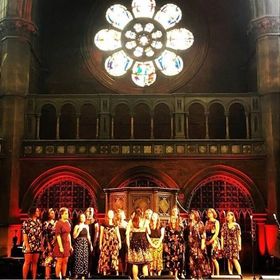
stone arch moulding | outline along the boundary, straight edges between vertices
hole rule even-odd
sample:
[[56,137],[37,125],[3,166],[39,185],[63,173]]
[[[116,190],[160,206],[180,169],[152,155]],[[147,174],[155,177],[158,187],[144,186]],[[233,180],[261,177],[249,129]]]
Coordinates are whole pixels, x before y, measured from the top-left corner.
[[144,166],[139,166],[130,169],[114,177],[109,184],[109,188],[116,188],[121,187],[129,180],[134,178],[141,177],[141,176],[154,179],[160,182],[160,183],[168,188],[173,189],[179,189],[179,187],[177,183],[168,175],[156,169],[150,167]]
[[225,176],[234,180],[244,187],[244,189],[247,193],[252,198],[255,208],[255,212],[263,212],[265,209],[265,204],[264,199],[256,185],[251,178],[241,171],[237,169],[230,166],[222,165],[213,165],[215,166],[208,167],[201,170],[192,176],[183,186],[182,191],[184,195],[184,204],[191,193],[199,184],[205,180],[210,177],[217,176]]
[[[52,182],[56,182],[64,178],[70,179],[78,183],[85,188],[91,193],[95,200],[98,194],[102,191],[100,186],[98,182],[88,173],[78,168],[71,166],[66,165],[62,165],[50,169],[44,172],[35,179],[31,184],[25,194],[22,201],[21,206],[22,211],[27,211],[33,201],[43,189],[47,188]],[[95,206],[97,206],[97,201],[95,201]]]

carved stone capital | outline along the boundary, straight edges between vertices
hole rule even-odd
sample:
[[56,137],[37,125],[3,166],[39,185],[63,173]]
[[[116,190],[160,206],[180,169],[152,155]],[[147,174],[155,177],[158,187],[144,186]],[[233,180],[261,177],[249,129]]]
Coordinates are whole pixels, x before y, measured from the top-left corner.
[[25,39],[30,40],[32,36],[37,35],[38,31],[37,27],[33,22],[27,21],[21,18],[4,18],[4,19],[0,21],[0,38],[1,40],[6,37],[11,37],[15,36],[16,37],[20,37]]
[[257,38],[264,37],[262,36],[269,35],[279,35],[280,33],[280,17],[278,16],[265,16],[263,17],[262,17],[252,20],[250,24],[249,32],[252,32],[255,36]]

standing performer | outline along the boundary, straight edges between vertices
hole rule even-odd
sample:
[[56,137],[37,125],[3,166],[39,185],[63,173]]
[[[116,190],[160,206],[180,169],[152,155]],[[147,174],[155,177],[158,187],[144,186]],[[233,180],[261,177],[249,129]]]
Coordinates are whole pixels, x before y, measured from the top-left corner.
[[138,279],[138,275],[139,265],[142,265],[143,276],[148,276],[148,265],[151,260],[149,249],[149,242],[147,238],[147,234],[150,234],[149,224],[148,220],[144,218],[143,212],[141,208],[137,208],[133,216],[132,220],[129,221],[127,228],[126,237],[128,249],[128,263],[132,263],[132,272],[134,280]]
[[220,244],[218,236],[219,234],[220,228],[220,224],[218,220],[215,218],[217,218],[217,214],[215,210],[213,208],[209,208],[207,211],[207,217],[208,219],[205,224],[206,238],[206,245],[207,253],[209,260],[211,260],[212,275],[219,275],[219,264],[217,259],[220,257]]
[[48,218],[43,224],[43,231],[44,249],[42,257],[43,261],[43,265],[45,266],[45,279],[51,279],[51,271],[52,267],[54,264],[53,252],[55,240],[55,213],[54,211],[51,207],[48,211]]
[[119,252],[120,266],[120,270],[123,276],[124,275],[127,273],[127,267],[126,263],[127,259],[127,253],[126,236],[127,224],[128,224],[125,220],[126,218],[124,210],[120,209],[118,209],[116,216],[116,223],[119,228],[120,235],[121,239],[121,248]]
[[205,245],[206,236],[203,223],[200,219],[199,213],[195,210],[191,210],[189,217],[189,235],[188,240],[190,253],[189,251],[190,273],[192,278],[196,278],[200,279],[205,277],[209,277],[211,274],[211,269],[206,253],[206,243]]
[[224,252],[224,256],[228,261],[228,270],[229,274],[233,274],[233,265],[234,265],[236,269],[238,274],[241,275],[241,267],[239,261],[239,251],[241,251],[241,231],[240,227],[238,223],[236,223],[236,219],[234,214],[232,211],[228,211],[226,217],[226,222],[223,224],[221,232],[221,248]]
[[32,278],[35,279],[37,278],[37,266],[42,245],[42,225],[39,219],[40,215],[40,210],[37,208],[31,208],[29,211],[29,218],[23,222],[22,226],[23,240],[23,244],[24,262],[22,271],[23,279],[27,279],[28,273],[31,268],[32,274]]
[[67,270],[68,259],[71,254],[73,250],[71,240],[71,226],[69,220],[68,222],[69,217],[69,213],[67,208],[63,207],[59,210],[60,218],[61,219],[57,221],[55,227],[56,240],[53,253],[54,257],[57,259],[56,266],[55,270],[57,279],[61,277],[65,279]]
[[150,253],[152,257],[152,262],[151,260],[149,268],[150,274],[151,276],[156,275],[160,276],[163,269],[163,242],[165,231],[164,227],[161,227],[159,216],[155,211],[152,215],[150,223],[150,227],[151,233],[148,237],[149,243],[153,244],[155,246],[150,246]]
[[114,271],[119,276],[119,260],[118,262],[119,251],[121,248],[121,239],[118,226],[115,225],[114,220],[114,214],[113,210],[109,210],[105,218],[105,223],[101,225],[100,230],[100,239],[99,243],[100,251],[100,256],[98,266],[98,272],[104,275],[104,276],[110,274]]
[[179,216],[171,215],[169,223],[165,229],[164,246],[165,268],[169,270],[169,275],[173,275],[177,278],[182,275],[184,267],[185,242],[184,239],[184,229]]
[[74,251],[74,273],[75,277],[79,278],[83,278],[87,277],[88,273],[88,268],[89,252],[92,251],[92,247],[90,235],[89,230],[89,226],[85,223],[86,217],[85,219],[85,214],[80,214],[78,219],[79,223],[74,227],[73,236],[74,240],[75,238]]
[[91,277],[95,274],[97,274],[97,270],[99,257],[99,227],[100,229],[99,224],[96,218],[95,217],[95,209],[92,207],[90,207],[86,209],[85,213],[86,217],[86,221],[85,223],[89,226],[89,230],[92,243],[93,249],[89,254],[89,267],[88,269],[89,273],[88,277],[90,278]]

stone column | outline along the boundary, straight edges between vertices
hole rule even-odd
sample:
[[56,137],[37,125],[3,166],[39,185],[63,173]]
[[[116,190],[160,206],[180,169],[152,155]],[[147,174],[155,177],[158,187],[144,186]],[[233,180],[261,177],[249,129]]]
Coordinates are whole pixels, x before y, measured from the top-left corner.
[[102,139],[109,139],[111,136],[111,132],[110,134],[111,128],[111,117],[109,109],[110,108],[109,103],[110,103],[109,98],[102,98],[100,103],[101,103],[100,113],[99,122],[99,137]]
[[134,116],[131,116],[131,134],[130,138],[133,139],[134,139]]
[[42,117],[38,114],[37,116],[36,114],[36,139],[40,139],[40,117]]
[[77,115],[76,128],[76,139],[80,139],[80,115]]
[[209,139],[209,112],[205,112],[205,121],[206,127],[205,125],[206,129],[205,135],[206,139]]
[[152,112],[151,114],[151,118],[150,122],[151,124],[150,139],[154,139],[154,117]]
[[57,115],[56,122],[56,139],[60,139],[60,115],[61,114]]
[[99,137],[99,122],[100,118],[98,115],[96,122],[96,139],[100,138]]
[[31,12],[35,15],[36,10],[35,7],[37,1],[27,0],[25,1],[1,0],[0,27],[1,56],[0,67],[1,74],[0,85],[0,91],[3,96],[1,99],[3,111],[2,119],[3,137],[6,144],[5,157],[1,162],[0,172],[1,190],[0,204],[2,205],[2,210],[0,214],[0,219],[2,225],[0,235],[0,255],[10,255],[11,242],[9,232],[11,226],[20,222],[20,166],[19,158],[21,154],[22,140],[25,136],[24,131],[24,124],[26,107],[25,106],[26,97],[29,92],[31,66],[37,67],[35,65],[31,65],[32,61],[37,61],[36,57],[37,51],[34,43],[36,39],[37,29],[32,17]]
[[225,116],[226,118],[226,139],[229,139],[230,138],[229,133],[229,115],[227,112]]
[[185,137],[185,129],[184,131],[185,124],[185,120],[184,105],[184,101],[183,97],[175,97],[175,104],[174,123],[174,138],[180,139],[184,139]]
[[280,99],[280,0],[267,0],[263,1],[257,0],[251,0],[252,14],[252,19],[250,25],[253,37],[255,41],[256,49],[257,81],[257,89],[261,96],[263,129],[263,134],[266,144],[267,159],[266,164],[266,177],[267,179],[265,188],[268,192],[267,201],[268,212],[271,214],[280,210],[280,150]]
[[187,112],[185,115],[185,122],[186,126],[185,127],[185,131],[186,139],[189,139],[189,115]]
[[111,121],[111,139],[114,139],[114,117],[112,114]]

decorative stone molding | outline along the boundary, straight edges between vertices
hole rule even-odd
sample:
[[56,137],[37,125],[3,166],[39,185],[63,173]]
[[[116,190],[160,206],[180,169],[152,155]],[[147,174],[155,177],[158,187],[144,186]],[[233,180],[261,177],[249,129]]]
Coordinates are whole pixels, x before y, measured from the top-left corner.
[[125,141],[119,143],[108,141],[104,143],[98,141],[92,142],[86,142],[72,143],[65,141],[59,141],[54,144],[47,141],[25,141],[23,145],[23,155],[25,158],[44,157],[96,157],[100,156],[117,157],[125,157],[129,156],[138,157],[146,156],[144,157],[162,156],[166,157],[179,156],[185,157],[198,156],[208,156],[212,157],[221,156],[265,156],[265,144],[261,141],[243,141],[241,140],[235,143],[225,142],[221,141],[217,142],[210,142],[188,141],[180,142],[176,141],[162,142],[156,141],[156,143],[150,142],[143,142],[139,141],[129,143]]
[[36,25],[32,22],[19,18],[6,18],[0,21],[0,39],[2,40],[6,37],[19,37],[24,39],[31,40],[32,35],[37,35],[38,31],[38,29]]
[[256,38],[258,38],[262,37],[266,35],[270,35],[279,36],[280,34],[280,17],[278,16],[265,16],[263,17],[262,17],[252,20],[250,24],[249,32],[253,33]]

